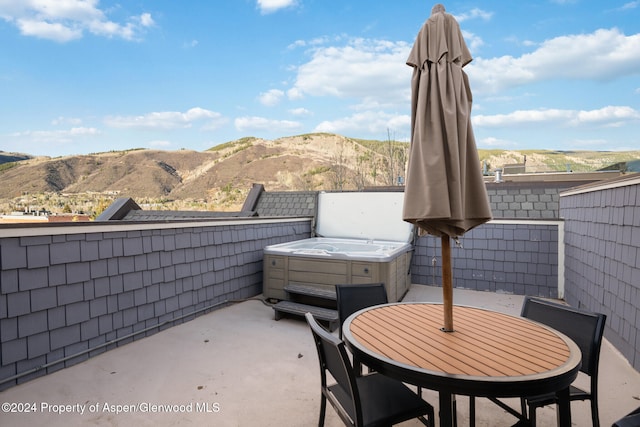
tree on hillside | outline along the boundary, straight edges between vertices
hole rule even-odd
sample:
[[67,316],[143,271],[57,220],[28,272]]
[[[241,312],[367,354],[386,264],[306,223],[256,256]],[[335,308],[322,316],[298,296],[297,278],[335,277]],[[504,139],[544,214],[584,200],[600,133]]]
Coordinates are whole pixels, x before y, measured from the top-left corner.
[[110,206],[111,202],[110,200],[104,198],[100,198],[97,205],[95,209],[95,215],[94,213],[93,218],[97,217],[101,214]]
[[365,188],[368,184],[367,174],[367,166],[371,164],[372,161],[370,153],[366,153],[357,157],[356,162],[354,174],[354,181],[356,189],[361,190]]
[[347,166],[348,160],[345,153],[344,140],[341,140],[338,144],[336,152],[331,158],[332,162],[330,169],[330,173],[332,188],[330,189],[343,191],[347,182],[348,168]]
[[399,144],[391,134],[389,128],[387,131],[387,140],[385,143],[384,157],[385,177],[385,185],[392,186],[398,184],[398,178],[404,175],[405,164],[407,159],[407,147],[403,144]]

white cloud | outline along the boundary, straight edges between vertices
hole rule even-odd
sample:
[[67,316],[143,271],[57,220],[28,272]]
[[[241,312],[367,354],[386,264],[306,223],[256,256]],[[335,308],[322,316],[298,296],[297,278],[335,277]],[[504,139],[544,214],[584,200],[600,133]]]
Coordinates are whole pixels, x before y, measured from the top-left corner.
[[0,1],[0,18],[15,25],[23,35],[36,37],[56,41],[62,43],[81,38],[86,31],[96,35],[110,37],[118,37],[128,40],[133,40],[138,38],[143,29],[155,25],[153,19],[149,13],[144,13],[138,16],[129,17],[129,22],[119,23],[108,19],[105,13],[98,6],[99,0],[23,0],[21,1]]
[[[71,147],[80,146],[89,147],[94,147],[102,132],[98,129],[93,127],[72,127],[67,129],[47,130],[29,130],[14,132],[9,134],[3,135],[3,150],[10,152],[21,152],[36,155],[52,155],[44,153],[55,153],[56,157],[66,151]],[[92,151],[90,148],[86,151]]]
[[634,109],[626,106],[608,106],[600,109],[587,111],[583,110],[567,110],[555,109],[533,110],[520,110],[507,114],[485,115],[472,116],[472,122],[474,126],[483,127],[513,127],[528,124],[555,123],[576,126],[590,124],[604,126],[615,127],[640,120],[640,111]]
[[287,48],[291,50],[295,49],[299,47],[303,47],[307,46],[307,42],[303,40],[296,40],[296,41],[290,44]]
[[625,4],[619,9],[623,11],[634,9],[640,7],[640,1],[636,0],[637,1],[632,1]]
[[493,12],[488,12],[478,8],[475,8],[470,11],[460,14],[453,15],[458,22],[466,21],[472,19],[481,19],[485,21],[489,21],[493,16]]
[[64,43],[73,40],[78,39],[82,37],[82,31],[79,29],[69,28],[59,23],[50,23],[42,21],[20,19],[16,23],[22,34],[26,36],[32,36]]
[[259,99],[260,103],[266,106],[272,107],[278,104],[285,95],[282,90],[272,89],[268,91],[260,94]]
[[169,147],[173,144],[169,141],[163,140],[153,140],[148,143],[148,147],[149,146],[153,148],[157,148],[164,149]]
[[617,127],[626,123],[640,120],[640,111],[639,111],[627,106],[608,106],[597,110],[585,111],[579,111],[571,124],[591,123],[602,124],[606,126],[610,126]]
[[195,48],[199,43],[199,41],[195,39],[192,40],[187,42],[184,42],[183,44],[183,48],[187,49],[190,48]]
[[339,35],[334,37],[333,39],[327,36],[317,37],[313,39],[309,40],[297,40],[288,46],[287,48],[291,50],[295,49],[299,47],[309,47],[320,46],[328,43],[333,40],[337,42],[343,39],[343,36]]
[[293,87],[288,93],[289,97],[299,99],[304,95],[319,96],[329,96],[341,98],[371,98],[380,103],[407,103],[409,98],[410,67],[405,65],[410,49],[408,43],[366,39],[352,39],[342,46],[323,46],[314,48],[311,52],[313,57],[306,63],[297,68],[297,76]]
[[627,36],[615,28],[598,30],[591,34],[569,35],[547,40],[535,51],[518,57],[506,56],[489,59],[478,58],[465,67],[471,79],[474,92],[481,93],[494,93],[508,88],[532,83],[543,80],[562,79],[577,79],[608,80],[622,76],[636,74],[640,66],[640,34]]
[[51,121],[51,124],[56,126],[65,124],[69,124],[73,125],[78,126],[82,123],[82,120],[78,118],[74,118],[68,117],[59,116]]
[[[591,34],[573,35],[551,39],[541,44],[531,53],[517,57],[507,56],[489,59],[477,58],[466,69],[472,80],[472,88],[476,94],[497,93],[508,88],[553,79],[580,79],[605,80],[635,73],[640,69],[640,35],[627,36],[616,29],[597,31]],[[305,96],[331,96],[342,98],[362,99],[363,104],[375,104],[406,103],[409,97],[408,84],[410,70],[404,64],[410,48],[407,43],[365,39],[352,39],[345,42],[320,38],[312,42],[297,41],[296,46],[312,46],[309,51],[311,58],[299,67],[294,85],[287,93],[289,99],[301,99]],[[483,46],[483,39],[465,31],[464,36],[473,52]],[[525,41],[524,46],[532,46],[533,42]]]
[[305,108],[297,108],[289,110],[289,113],[295,116],[310,116],[312,115],[311,111],[310,111]]
[[257,0],[257,5],[260,10],[262,14],[266,14],[275,12],[281,9],[294,6],[297,4],[297,0]]
[[290,89],[287,92],[287,97],[291,100],[296,100],[303,99],[304,97],[304,93],[298,88],[295,87]]
[[401,129],[409,129],[411,120],[409,115],[390,114],[383,111],[363,111],[344,118],[331,121],[324,121],[317,125],[314,131],[321,132],[351,134],[357,134],[365,132],[369,134],[373,134],[386,135],[387,130],[397,131]]
[[484,42],[481,37],[477,36],[474,34],[464,30],[461,30],[464,39],[468,46],[469,50],[473,53],[477,52],[482,45],[484,45]]
[[111,116],[106,118],[105,122],[108,126],[116,128],[162,129],[165,130],[183,128],[190,128],[196,123],[202,122],[202,129],[211,130],[216,129],[228,121],[219,113],[196,107],[184,112],[153,112],[138,116]]
[[245,117],[240,117],[235,119],[235,126],[237,130],[241,132],[260,131],[267,131],[276,133],[281,132],[295,131],[296,130],[303,129],[301,123],[295,121],[279,120],[274,120],[261,117],[249,116]]
[[55,143],[66,142],[70,142],[77,137],[97,135],[101,133],[97,128],[75,127],[67,130],[41,131],[31,131],[31,130],[13,133],[9,135],[14,138],[26,138],[31,141],[36,142],[50,142]]
[[[350,100],[353,114],[339,119],[323,121],[316,126],[315,131],[349,134],[386,134],[387,128],[407,132],[410,127],[410,116],[390,113],[396,111],[405,111],[410,99],[410,81],[411,69],[404,64],[411,48],[408,43],[369,39],[333,39],[321,38],[311,42],[298,41],[292,47],[304,47],[310,56],[306,62],[294,69],[296,74],[292,86],[285,92],[290,100],[308,97],[331,97]],[[640,67],[640,34],[628,36],[616,28],[585,34],[571,35],[550,39],[536,46],[530,53],[517,57],[507,56],[489,59],[477,58],[466,68],[472,80],[471,84],[475,94],[502,94],[505,89],[549,80],[566,79],[605,80],[635,74]],[[522,110],[500,115],[479,115],[473,117],[474,125],[486,127],[511,127],[524,124],[551,124],[564,127],[574,127],[585,123],[595,127],[614,127],[638,121],[638,111],[629,107],[611,106],[587,111],[558,109]],[[481,46],[483,40],[465,32],[465,37],[473,48]],[[475,12],[468,14],[465,19],[477,18],[490,19],[492,15]],[[509,142],[488,140],[487,144],[504,144]]]
[[79,127],[69,129],[68,134],[72,136],[97,135],[101,132],[95,128]]
[[528,123],[536,123],[556,121],[568,121],[575,117],[575,113],[569,110],[549,109],[544,110],[520,110],[507,114],[485,115],[472,116],[472,122],[474,126],[489,127],[516,126]]
[[486,137],[488,138],[483,138],[478,141],[478,147],[505,147],[514,146],[517,145],[510,141],[493,137]]
[[138,18],[140,24],[144,27],[151,27],[155,25],[155,23],[153,19],[152,18],[150,13],[142,13]]

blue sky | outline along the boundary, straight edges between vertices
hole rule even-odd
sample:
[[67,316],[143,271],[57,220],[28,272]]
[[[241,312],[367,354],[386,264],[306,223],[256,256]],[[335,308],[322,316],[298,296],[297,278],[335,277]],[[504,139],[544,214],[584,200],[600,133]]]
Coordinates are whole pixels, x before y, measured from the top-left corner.
[[[136,148],[205,150],[217,144],[250,135],[268,139],[313,132],[330,132],[356,138],[386,140],[389,132],[396,140],[410,140],[410,67],[404,65],[415,37],[434,4],[413,0],[392,1],[350,0],[146,0],[128,1],[94,0],[0,0],[0,151],[56,156]],[[446,10],[457,18],[474,59],[466,68],[474,98],[472,119],[478,148],[576,150],[640,150],[640,1],[549,0],[516,2],[467,0],[444,3]]]

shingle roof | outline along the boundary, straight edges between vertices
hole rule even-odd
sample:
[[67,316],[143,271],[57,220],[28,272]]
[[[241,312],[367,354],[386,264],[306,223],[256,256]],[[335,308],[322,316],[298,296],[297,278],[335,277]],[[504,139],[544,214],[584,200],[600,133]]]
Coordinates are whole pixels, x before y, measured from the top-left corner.
[[237,217],[246,217],[255,216],[255,212],[225,212],[203,211],[159,211],[137,210],[132,210],[121,220],[126,221],[161,221],[200,219]]
[[487,192],[494,218],[512,219],[516,218],[541,219],[559,219],[559,193],[576,185],[576,182],[504,182],[502,183],[487,183]]
[[311,217],[315,216],[316,210],[318,191],[302,191],[298,192],[292,191],[285,192],[263,192],[260,197],[257,203],[256,210],[259,216],[307,216]]

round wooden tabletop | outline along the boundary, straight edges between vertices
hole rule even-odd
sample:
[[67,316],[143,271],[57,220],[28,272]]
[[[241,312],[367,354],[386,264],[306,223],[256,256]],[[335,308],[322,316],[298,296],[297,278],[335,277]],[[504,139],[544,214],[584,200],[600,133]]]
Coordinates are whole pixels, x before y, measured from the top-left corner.
[[442,304],[428,303],[398,303],[385,305],[359,311],[348,318],[343,325],[343,336],[349,347],[358,359],[378,371],[426,388],[464,395],[504,397],[540,394],[557,391],[569,386],[576,376],[580,367],[581,353],[576,344],[566,336],[548,327],[524,318],[479,308],[463,306],[453,306],[454,332],[442,332],[444,314]]

